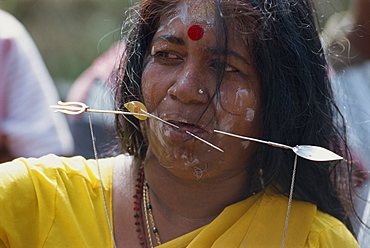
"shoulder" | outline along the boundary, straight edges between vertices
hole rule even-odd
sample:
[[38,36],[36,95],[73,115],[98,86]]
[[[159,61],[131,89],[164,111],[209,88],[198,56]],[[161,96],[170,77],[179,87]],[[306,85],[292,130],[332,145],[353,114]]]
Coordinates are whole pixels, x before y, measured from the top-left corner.
[[87,160],[81,156],[71,157],[70,158],[57,156],[52,154],[37,158],[19,158],[11,162],[5,163],[0,165],[0,188],[4,188],[9,187],[14,184],[18,185],[27,184],[37,184],[42,183],[43,187],[47,185],[52,185],[57,184],[59,180],[68,180],[72,177],[79,177],[90,183],[92,185],[98,186],[100,176],[98,170],[100,168],[101,175],[104,181],[105,180],[112,176],[112,172],[115,161],[124,159],[123,155],[116,157],[101,159],[98,162],[100,167],[98,168],[95,160]]
[[54,155],[47,155],[40,158],[20,158],[4,164],[0,164],[0,207],[0,224],[2,218],[11,213],[24,214],[42,212],[46,212],[52,216],[57,206],[75,206],[77,198],[81,206],[83,198],[91,201],[99,202],[101,198],[101,187],[103,184],[108,201],[112,192],[113,170],[115,163],[124,159],[124,155],[98,160],[99,168],[94,160],[87,160],[80,156],[68,158]]
[[2,39],[6,39],[18,37],[23,35],[27,33],[23,25],[13,16],[7,12],[0,9],[0,36]]
[[[21,158],[0,165],[0,242],[15,243],[14,247],[41,247],[48,241],[56,243],[73,244],[82,243],[86,240],[80,237],[89,237],[89,242],[95,242],[99,247],[108,247],[104,245],[98,245],[105,242],[109,242],[109,228],[100,228],[107,224],[105,209],[102,203],[103,195],[99,178],[102,178],[108,209],[111,209],[113,168],[117,163],[121,163],[129,157],[122,155],[115,157],[98,160],[99,169],[95,160],[87,160],[82,157],[75,157],[67,158],[54,155],[49,155],[39,158]],[[87,245],[73,245],[77,247],[93,247]],[[69,227],[69,233],[62,232]]]
[[306,247],[330,247],[355,248],[359,246],[355,238],[342,222],[330,215],[318,210],[314,218],[309,235],[307,240]]

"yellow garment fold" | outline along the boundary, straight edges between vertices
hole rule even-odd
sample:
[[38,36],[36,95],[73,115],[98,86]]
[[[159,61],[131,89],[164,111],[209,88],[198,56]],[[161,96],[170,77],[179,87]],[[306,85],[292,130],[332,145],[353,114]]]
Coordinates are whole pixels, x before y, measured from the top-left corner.
[[[86,160],[81,157],[65,158],[49,155],[38,159],[18,159],[12,162],[0,165],[0,247],[38,247],[53,248],[76,247],[80,248],[103,247],[114,247],[107,221],[100,185],[100,177],[94,160]],[[160,248],[210,248],[267,247],[272,248],[281,246],[287,206],[287,198],[279,194],[275,194],[269,189],[254,196],[225,208],[223,212],[209,224],[185,235],[157,247]],[[285,245],[286,248],[295,247],[355,248],[359,247],[354,238],[344,225],[337,219],[316,209],[315,205],[305,202],[293,201]],[[112,189],[113,165],[124,163],[129,157],[123,155],[118,157],[99,160],[109,215],[112,221]],[[134,228],[133,219],[128,220]]]
[[[66,158],[48,155],[38,159],[32,158],[27,159],[21,158],[9,163],[0,165],[0,247],[24,248],[33,247],[57,248],[74,247],[82,248],[101,247],[113,247],[113,243],[107,222],[100,184],[100,178],[98,174],[95,160],[86,160],[81,157]],[[101,175],[104,183],[106,199],[110,216],[112,220],[112,171],[114,159],[101,159],[99,163],[101,167]]]
[[[156,248],[178,248],[182,247],[191,248],[229,247],[238,248],[255,247],[262,248],[281,247],[282,243],[288,199],[281,195],[275,194],[270,190],[266,190],[241,202],[232,205],[228,207],[211,223],[190,233],[161,245]],[[316,206],[308,202],[294,201],[292,203],[287,233],[284,247],[289,248],[310,247],[358,247],[356,241],[343,224],[336,219],[317,210]],[[336,240],[331,239],[332,231],[338,227],[342,231],[343,237]],[[313,222],[319,222],[314,226],[315,230],[311,230]],[[313,239],[310,236],[314,237],[316,245],[312,246]],[[325,224],[322,223],[321,218],[326,220]],[[319,212],[320,218],[316,218]],[[325,244],[332,244],[329,246],[325,246]],[[319,233],[323,233],[322,237]]]

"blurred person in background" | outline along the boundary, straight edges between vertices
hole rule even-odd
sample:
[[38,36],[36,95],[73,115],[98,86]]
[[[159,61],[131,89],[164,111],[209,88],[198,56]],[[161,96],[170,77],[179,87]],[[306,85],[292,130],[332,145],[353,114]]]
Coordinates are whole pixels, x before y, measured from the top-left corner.
[[[116,42],[110,49],[94,60],[92,64],[75,80],[67,95],[67,101],[78,102],[82,102],[86,104],[91,108],[98,109],[114,110],[113,92],[115,87],[115,81],[116,73],[114,69],[119,63],[119,54],[122,54],[125,48],[124,42]],[[114,135],[114,116],[110,114],[92,114],[94,135],[96,138],[96,146],[100,157],[111,156],[121,152],[115,143],[116,139]],[[74,155],[81,155],[86,158],[94,158],[94,154],[91,137],[89,123],[89,119],[88,115],[68,115],[67,118],[69,122],[75,145]]]
[[[342,113],[344,114],[347,122],[349,142],[351,145],[355,154],[353,161],[355,165],[355,172],[354,185],[356,188],[356,193],[361,197],[356,202],[356,210],[368,226],[370,223],[370,187],[368,178],[370,167],[370,89],[370,0],[353,0],[348,11],[333,15],[328,21],[324,29],[324,40],[328,45],[327,50],[333,71],[334,86]],[[359,243],[361,247],[369,247],[370,241],[370,231],[363,225],[355,226]]]
[[59,98],[57,91],[40,55],[38,50],[29,34],[22,24],[7,12],[0,10],[0,162],[8,161],[18,157],[38,157],[50,153],[62,155],[70,155],[73,151],[73,141],[65,116],[53,113],[49,106],[56,103]]

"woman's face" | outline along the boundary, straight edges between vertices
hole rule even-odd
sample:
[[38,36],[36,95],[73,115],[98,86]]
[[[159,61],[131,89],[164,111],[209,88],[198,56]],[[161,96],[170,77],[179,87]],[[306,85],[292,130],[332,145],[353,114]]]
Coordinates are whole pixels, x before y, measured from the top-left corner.
[[[221,60],[217,54],[220,49],[216,45],[216,30],[214,24],[214,7],[211,1],[195,0],[197,1],[183,1],[177,8],[174,14],[162,21],[153,39],[146,58],[142,81],[142,89],[144,102],[149,111],[163,119],[180,127],[179,129],[153,119],[148,119],[145,124],[145,132],[150,144],[149,149],[150,155],[154,155],[164,167],[179,175],[200,179],[208,177],[223,177],[227,175],[226,171],[233,171],[247,167],[250,157],[254,150],[255,144],[213,132],[214,129],[251,137],[258,137],[260,130],[260,83],[247,47],[233,27],[229,26],[227,57]],[[225,65],[225,71],[219,91],[219,97],[211,98],[216,93],[217,69]],[[192,25],[199,25],[203,31],[203,36],[197,40],[187,32]],[[225,151],[221,152],[185,133],[189,131]]]

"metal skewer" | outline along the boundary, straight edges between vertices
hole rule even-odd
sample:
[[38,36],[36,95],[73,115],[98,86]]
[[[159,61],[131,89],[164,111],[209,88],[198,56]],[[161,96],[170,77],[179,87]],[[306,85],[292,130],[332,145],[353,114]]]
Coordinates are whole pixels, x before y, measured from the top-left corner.
[[49,107],[56,109],[54,112],[58,112],[71,115],[76,115],[80,114],[84,112],[103,113],[117,114],[132,115],[137,115],[147,117],[149,116],[146,114],[128,112],[120,111],[103,110],[91,109],[85,104],[80,102],[66,102],[58,101],[58,105],[52,105]]
[[188,131],[185,131],[186,133],[195,138],[203,142],[216,149],[220,151],[220,152],[224,152],[223,150],[216,146],[203,139]]
[[297,155],[303,158],[313,161],[330,161],[341,160],[344,158],[326,149],[322,147],[309,145],[297,145],[294,147],[289,146],[281,144],[274,142],[266,141],[254,138],[247,137],[234,134],[218,130],[214,130],[214,132],[242,139],[261,143],[285,149],[289,149],[291,150]]
[[[158,117],[147,112],[144,105],[140,103],[140,105],[138,104],[134,107],[140,107],[138,111],[132,112],[117,111],[105,110],[90,109],[86,104],[79,102],[66,102],[58,101],[58,105],[52,105],[49,107],[56,109],[54,112],[58,112],[66,114],[75,115],[82,114],[80,113],[86,112],[103,113],[118,114],[129,115],[153,118],[164,123],[179,129],[179,127]],[[195,138],[212,147],[221,152],[225,152],[222,149],[201,138],[194,134],[188,131],[184,131],[189,135]],[[130,110],[132,109],[128,106],[125,106]],[[144,119],[146,118],[141,118]]]
[[[86,104],[79,102],[63,102],[59,101],[58,104],[60,105],[52,105],[51,107],[56,109],[55,112],[59,112],[72,115],[76,115],[80,114],[84,112],[105,113],[115,114],[132,115],[136,116],[138,118],[143,117],[139,119],[153,118],[164,123],[179,129],[179,127],[158,117],[147,112],[145,107],[142,103],[138,102],[129,102],[134,106],[126,106],[131,112],[118,111],[104,110],[90,109]],[[310,145],[297,145],[294,147],[274,142],[261,140],[259,139],[243,136],[219,130],[214,130],[215,134],[216,133],[222,134],[250,141],[262,143],[268,145],[285,149],[290,149],[297,155],[303,158],[313,161],[329,161],[342,160],[342,157],[322,147]],[[223,150],[207,141],[188,131],[184,131],[189,135],[222,152],[224,152]],[[133,111],[133,107],[138,108],[138,110]]]

